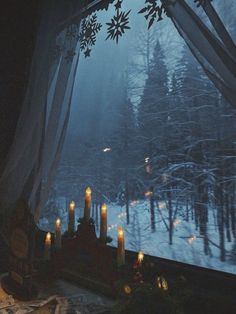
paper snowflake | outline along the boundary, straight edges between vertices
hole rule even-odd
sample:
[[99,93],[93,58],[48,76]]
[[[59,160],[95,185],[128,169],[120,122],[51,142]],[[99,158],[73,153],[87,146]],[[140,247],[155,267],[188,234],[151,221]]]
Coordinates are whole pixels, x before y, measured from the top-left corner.
[[162,16],[162,15],[165,10],[164,5],[159,5],[157,4],[157,0],[146,0],[147,5],[137,13],[143,14],[144,12],[146,20],[149,20],[148,28],[150,28],[153,24],[156,19],[157,22],[163,19]]
[[115,5],[116,13],[116,14],[111,20],[111,22],[105,24],[109,25],[108,26],[107,34],[108,33],[106,40],[109,39],[116,40],[116,43],[118,43],[120,37],[124,34],[126,29],[130,29],[129,25],[128,27],[129,22],[129,18],[128,16],[131,10],[127,12],[120,11],[122,2],[121,0],[118,0]]
[[97,33],[101,30],[102,24],[97,22],[97,18],[96,14],[92,14],[94,15],[90,16],[83,20],[82,25],[82,29],[79,35],[80,45],[80,47],[81,51],[84,51],[85,58],[86,57],[90,56],[91,48],[96,42],[96,37]]

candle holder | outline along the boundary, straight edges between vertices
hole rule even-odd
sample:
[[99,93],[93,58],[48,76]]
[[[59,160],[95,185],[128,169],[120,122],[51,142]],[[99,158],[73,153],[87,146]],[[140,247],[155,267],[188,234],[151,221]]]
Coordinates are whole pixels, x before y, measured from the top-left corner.
[[105,244],[103,240],[102,241],[100,237],[98,240],[98,242],[101,244],[106,245],[112,242],[113,240],[113,238],[109,236],[107,236],[105,240]]
[[74,231],[75,232],[69,231],[68,230],[64,232],[63,237],[69,239],[73,239],[75,236],[76,232]]

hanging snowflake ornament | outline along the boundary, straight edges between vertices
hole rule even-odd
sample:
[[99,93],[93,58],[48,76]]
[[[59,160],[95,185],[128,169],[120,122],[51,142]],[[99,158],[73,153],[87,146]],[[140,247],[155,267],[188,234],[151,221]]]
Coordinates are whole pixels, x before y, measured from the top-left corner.
[[148,28],[150,28],[153,24],[156,19],[157,22],[162,20],[163,19],[162,15],[165,9],[164,8],[163,4],[159,5],[157,4],[157,0],[146,0],[146,6],[137,13],[141,14],[145,13],[145,16],[144,16],[147,21],[149,20]]
[[94,15],[90,16],[83,20],[81,28],[83,28],[82,29],[79,35],[80,45],[80,50],[84,52],[85,58],[90,56],[91,51],[91,47],[95,45],[96,41],[96,37],[97,33],[101,30],[102,24],[97,22],[97,18],[96,14],[92,14]]
[[168,5],[174,5],[176,2],[176,0],[166,0],[162,3],[158,4],[158,1],[160,0],[145,0],[146,6],[137,13],[141,14],[145,14],[144,16],[147,21],[149,21],[148,28],[148,29],[152,26],[155,21],[159,22],[160,21],[163,19],[163,15],[164,13],[168,16],[169,16],[167,8]]
[[116,13],[116,14],[111,20],[109,23],[105,23],[109,26],[108,27],[107,31],[108,35],[106,39],[116,40],[116,43],[118,43],[119,39],[125,32],[125,30],[130,29],[129,25],[128,27],[129,21],[129,14],[131,10],[127,11],[129,12],[120,11],[122,2],[122,0],[118,0],[115,5]]

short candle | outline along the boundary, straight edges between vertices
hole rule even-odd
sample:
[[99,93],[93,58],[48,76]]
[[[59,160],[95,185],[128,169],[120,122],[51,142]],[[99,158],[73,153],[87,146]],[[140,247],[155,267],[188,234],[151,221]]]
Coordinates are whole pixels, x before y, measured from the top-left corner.
[[44,252],[44,259],[46,260],[50,260],[51,256],[51,235],[49,231],[46,235],[45,243]]

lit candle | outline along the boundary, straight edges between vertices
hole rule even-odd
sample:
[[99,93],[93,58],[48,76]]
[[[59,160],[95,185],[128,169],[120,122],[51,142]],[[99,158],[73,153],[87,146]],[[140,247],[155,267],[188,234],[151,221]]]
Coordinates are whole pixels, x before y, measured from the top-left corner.
[[69,205],[68,220],[68,230],[69,234],[73,234],[74,233],[75,221],[75,202],[73,201],[71,201]]
[[125,249],[124,236],[124,232],[123,228],[118,228],[118,240],[117,257],[117,265],[120,266],[125,264]]
[[106,204],[102,204],[100,211],[100,239],[103,244],[106,244],[107,232],[107,208]]
[[85,191],[85,202],[84,213],[84,217],[85,221],[89,221],[90,217],[90,213],[91,201],[91,196],[92,192],[90,188],[91,187],[87,187]]
[[144,258],[144,253],[140,251],[138,254],[138,264],[141,266],[142,263]]
[[60,247],[61,249],[61,222],[59,218],[58,218],[55,223],[55,247],[59,249]]
[[50,260],[51,254],[51,235],[49,231],[46,235],[44,250],[44,259],[46,260]]

